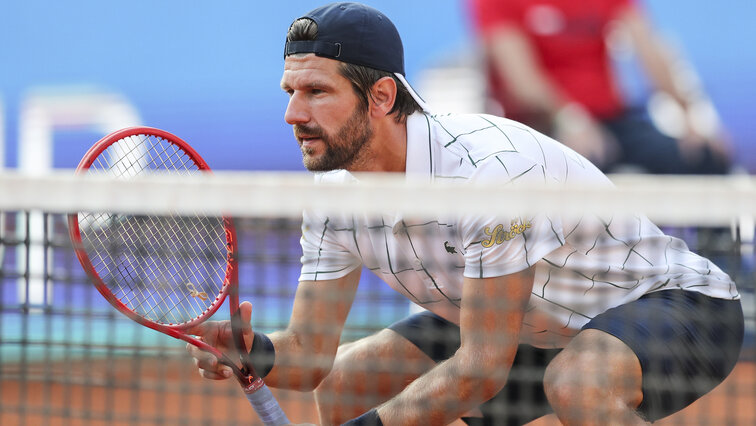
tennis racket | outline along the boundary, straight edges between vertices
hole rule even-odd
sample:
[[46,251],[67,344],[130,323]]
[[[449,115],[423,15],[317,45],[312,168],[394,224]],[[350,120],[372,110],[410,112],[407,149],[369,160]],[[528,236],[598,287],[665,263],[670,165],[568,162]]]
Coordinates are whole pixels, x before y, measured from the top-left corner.
[[[257,374],[248,359],[243,337],[239,306],[236,232],[231,218],[181,215],[152,216],[94,212],[79,212],[68,216],[70,236],[78,259],[99,292],[120,312],[140,324],[191,344],[214,355],[233,370],[246,396],[265,425],[278,425],[290,423],[267,386]],[[208,165],[186,142],[167,132],[155,128],[135,127],[117,131],[101,139],[86,153],[76,170],[78,174],[94,173],[107,175],[117,179],[131,179],[148,172],[161,172],[187,175],[209,171]],[[241,356],[238,364],[220,351],[185,332],[211,317],[220,307],[228,297],[234,342]]]

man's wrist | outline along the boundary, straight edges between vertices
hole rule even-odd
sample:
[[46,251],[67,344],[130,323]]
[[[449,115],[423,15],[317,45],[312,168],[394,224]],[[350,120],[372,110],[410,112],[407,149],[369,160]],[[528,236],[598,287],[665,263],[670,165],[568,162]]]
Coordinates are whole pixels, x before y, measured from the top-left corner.
[[254,337],[251,350],[249,352],[249,358],[257,373],[262,378],[266,377],[273,367],[275,360],[275,349],[273,343],[267,335],[258,332],[254,332]]
[[559,131],[563,131],[566,129],[581,129],[587,127],[592,120],[590,113],[581,105],[573,101],[562,106],[553,113],[552,118],[552,125]]
[[374,408],[358,417],[348,421],[343,424],[345,426],[384,426],[379,416],[376,408]]

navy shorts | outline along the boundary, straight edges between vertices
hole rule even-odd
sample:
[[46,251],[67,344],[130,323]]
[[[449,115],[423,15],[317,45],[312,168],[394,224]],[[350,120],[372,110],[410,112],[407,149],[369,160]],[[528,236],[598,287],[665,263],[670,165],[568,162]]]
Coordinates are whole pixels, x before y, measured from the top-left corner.
[[[648,420],[653,421],[678,411],[708,392],[725,378],[734,367],[739,355],[743,340],[744,321],[740,301],[711,298],[698,293],[679,290],[665,290],[646,295],[635,301],[609,310],[595,317],[583,327],[602,330],[619,338],[633,350],[640,361],[643,373],[643,401],[637,410]],[[552,412],[543,390],[543,376],[547,365],[562,349],[542,349],[523,344],[519,346],[506,386],[493,398],[480,406],[484,418],[462,418],[467,423],[473,425],[521,425]],[[408,339],[437,363],[452,356],[460,346],[460,335],[458,326],[430,312],[422,312],[392,324],[389,328]]]
[[677,290],[665,290],[648,294],[634,302],[611,309],[591,320],[583,329],[591,328],[601,330],[617,337],[630,347],[639,359],[643,374],[643,401],[637,410],[650,421],[654,421],[680,410],[710,391],[725,379],[734,367],[739,357],[744,337],[744,319],[740,301],[711,298],[696,292]]

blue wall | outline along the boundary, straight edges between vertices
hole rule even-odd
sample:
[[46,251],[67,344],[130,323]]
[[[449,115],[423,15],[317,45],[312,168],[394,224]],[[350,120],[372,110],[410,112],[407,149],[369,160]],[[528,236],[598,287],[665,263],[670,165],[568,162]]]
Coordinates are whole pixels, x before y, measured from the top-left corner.
[[[166,129],[189,141],[215,169],[302,170],[301,158],[288,126],[282,120],[287,98],[278,88],[283,64],[281,43],[291,20],[322,3],[310,0],[259,1],[247,0],[190,1],[168,0],[93,1],[89,0],[53,1],[4,1],[0,7],[0,97],[5,108],[6,165],[13,167],[17,162],[18,116],[20,104],[31,88],[85,86],[124,94],[138,109],[145,125]],[[690,60],[695,64],[736,143],[738,156],[752,172],[756,171],[756,149],[750,143],[755,124],[750,117],[756,61],[751,41],[756,39],[756,28],[747,20],[756,15],[756,1],[736,0],[692,5],[688,0],[648,0],[651,14],[663,31],[681,44]],[[388,0],[365,2],[383,10],[396,24],[404,38],[409,80],[443,54],[466,45],[471,39],[467,17],[461,0]],[[74,167],[87,147],[102,135],[77,130],[57,132],[55,142],[55,167]]]

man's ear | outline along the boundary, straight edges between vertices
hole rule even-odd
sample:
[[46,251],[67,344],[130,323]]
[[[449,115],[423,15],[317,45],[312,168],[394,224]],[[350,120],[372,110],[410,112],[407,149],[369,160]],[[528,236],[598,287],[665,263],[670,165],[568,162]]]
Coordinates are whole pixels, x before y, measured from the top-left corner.
[[381,78],[374,83],[370,91],[370,113],[376,117],[385,116],[393,109],[397,94],[397,86],[395,80],[392,78],[387,76]]

